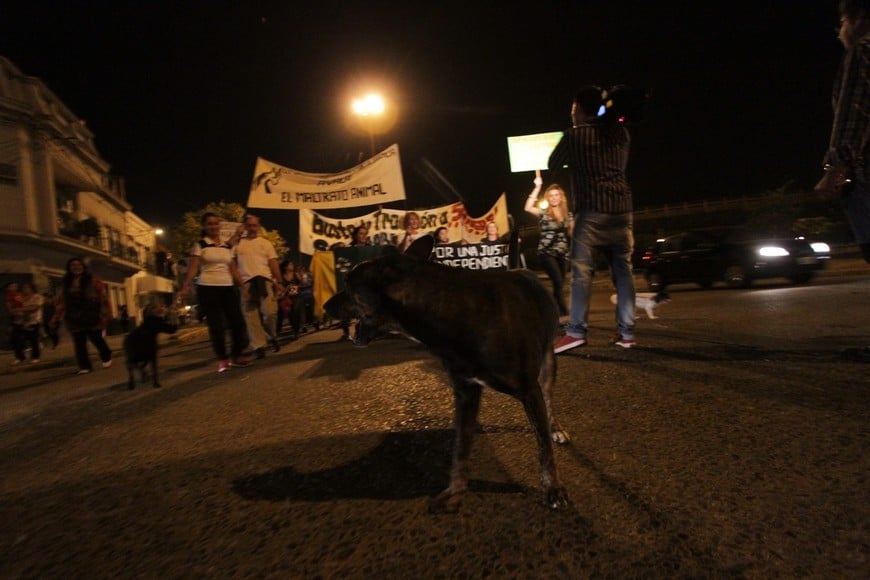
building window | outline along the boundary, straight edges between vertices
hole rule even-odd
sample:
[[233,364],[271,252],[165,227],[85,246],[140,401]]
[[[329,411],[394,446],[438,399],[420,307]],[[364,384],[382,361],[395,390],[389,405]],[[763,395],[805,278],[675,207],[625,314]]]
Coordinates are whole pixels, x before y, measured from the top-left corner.
[[57,221],[58,233],[74,238],[78,238],[77,225],[77,220],[75,219],[76,203],[76,191],[64,187],[58,186],[56,194],[57,212]]

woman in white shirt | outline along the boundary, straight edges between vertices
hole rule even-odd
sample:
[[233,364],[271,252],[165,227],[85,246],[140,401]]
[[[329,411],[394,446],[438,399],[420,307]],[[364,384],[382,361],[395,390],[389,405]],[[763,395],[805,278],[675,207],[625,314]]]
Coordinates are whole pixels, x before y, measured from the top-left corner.
[[[244,367],[250,365],[250,356],[245,351],[249,345],[247,330],[241,307],[239,291],[243,284],[232,255],[232,246],[220,239],[220,217],[209,211],[202,216],[203,238],[193,245],[185,282],[179,293],[179,301],[183,300],[191,291],[193,278],[198,275],[196,290],[200,312],[205,316],[213,349],[219,361],[218,372],[223,373],[232,366]],[[230,355],[228,357],[225,336],[227,327],[230,331],[232,340]]]

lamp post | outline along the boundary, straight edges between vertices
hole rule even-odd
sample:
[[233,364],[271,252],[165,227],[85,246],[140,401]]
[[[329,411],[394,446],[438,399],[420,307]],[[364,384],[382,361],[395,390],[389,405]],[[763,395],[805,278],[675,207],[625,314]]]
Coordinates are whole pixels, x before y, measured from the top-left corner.
[[371,93],[361,98],[355,99],[352,104],[352,110],[354,114],[364,120],[366,129],[369,135],[371,152],[371,156],[374,157],[376,153],[374,124],[375,118],[383,115],[386,107],[383,98],[377,94]]
[[154,254],[155,260],[155,268],[157,275],[169,278],[171,278],[169,263],[170,254],[168,250],[161,242],[158,238],[162,238],[165,232],[162,228],[156,227],[153,232],[155,236],[155,250]]

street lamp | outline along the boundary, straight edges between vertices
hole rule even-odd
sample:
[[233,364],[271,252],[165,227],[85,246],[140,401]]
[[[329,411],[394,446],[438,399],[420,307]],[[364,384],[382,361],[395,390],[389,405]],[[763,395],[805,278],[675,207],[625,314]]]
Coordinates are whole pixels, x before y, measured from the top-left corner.
[[370,139],[371,155],[373,158],[376,155],[374,123],[376,118],[384,114],[386,107],[384,100],[380,95],[372,93],[360,98],[354,100],[352,104],[352,110],[355,115],[363,119]]

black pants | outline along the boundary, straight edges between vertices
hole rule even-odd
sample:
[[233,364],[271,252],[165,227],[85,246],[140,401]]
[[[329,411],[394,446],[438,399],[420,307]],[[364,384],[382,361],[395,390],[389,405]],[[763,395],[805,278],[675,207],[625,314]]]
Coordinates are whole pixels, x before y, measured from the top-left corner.
[[106,362],[110,361],[112,357],[112,352],[103,337],[101,328],[93,330],[71,331],[77,363],[80,369],[92,370],[92,366],[88,355],[87,344],[88,339],[97,348],[101,361]]
[[280,335],[285,322],[292,324],[292,310],[294,301],[291,301],[289,309],[285,311],[285,309],[282,305],[283,298],[278,301],[277,319],[276,322],[276,334]]
[[51,342],[52,348],[56,348],[59,342],[59,334],[56,328],[54,328],[48,323],[44,323],[43,328],[45,335]]
[[241,354],[249,345],[246,323],[242,313],[239,292],[235,286],[210,286],[198,285],[197,290],[197,296],[201,315],[205,316],[213,351],[219,360],[228,360],[226,344],[226,332],[229,328],[232,341],[231,356],[235,357]]
[[11,339],[16,359],[21,360],[25,360],[25,351],[29,343],[31,350],[31,360],[40,359],[40,351],[39,326],[27,327],[17,324],[13,324],[12,327]]
[[559,309],[560,316],[568,315],[568,311],[563,292],[564,277],[566,260],[564,256],[557,257],[546,253],[539,253],[539,262],[551,281],[553,293]]
[[294,332],[301,332],[304,325],[314,321],[314,302],[313,295],[303,294],[294,297],[291,313],[291,321]]

